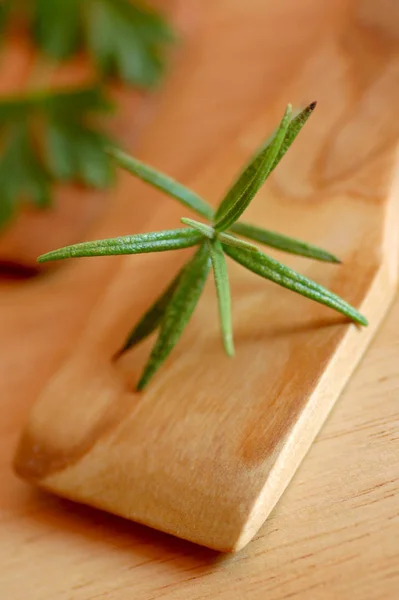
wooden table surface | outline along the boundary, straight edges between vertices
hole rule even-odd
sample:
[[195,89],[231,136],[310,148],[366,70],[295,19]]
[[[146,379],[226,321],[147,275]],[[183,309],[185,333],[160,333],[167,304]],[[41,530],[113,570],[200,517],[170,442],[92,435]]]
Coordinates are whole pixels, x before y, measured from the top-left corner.
[[[76,295],[70,289],[71,272],[66,266],[55,277],[22,283],[2,283],[0,287],[0,475],[0,598],[7,600],[92,600],[213,599],[226,600],[298,598],[302,600],[338,598],[359,600],[396,599],[399,587],[399,377],[397,356],[399,347],[399,301],[395,302],[381,329],[281,501],[253,541],[237,555],[221,555],[121,519],[44,494],[19,481],[10,470],[15,444],[30,407],[49,375],[67,353],[93,301],[91,286],[102,274],[94,267],[91,281],[81,282],[85,290]],[[308,100],[295,97],[294,74],[319,46],[331,43],[331,32],[342,32],[342,47],[350,50],[341,60],[368,52],[377,72],[385,49],[372,44],[372,27],[386,28],[392,67],[398,69],[398,34],[399,12],[389,0],[327,2],[286,0],[277,3],[261,0],[211,0],[204,2],[191,0],[184,8],[189,37],[161,97],[158,111],[142,143],[140,154],[185,180],[206,162],[209,153],[240,131],[273,101],[277,87],[296,101]],[[348,23],[359,22],[357,36],[345,37]],[[275,69],[273,59],[279,52],[279,70]],[[106,232],[113,230],[110,216]]]

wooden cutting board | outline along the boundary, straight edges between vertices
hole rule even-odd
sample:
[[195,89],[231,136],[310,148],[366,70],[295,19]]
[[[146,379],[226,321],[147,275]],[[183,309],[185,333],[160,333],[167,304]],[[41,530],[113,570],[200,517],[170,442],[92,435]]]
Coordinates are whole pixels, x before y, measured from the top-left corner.
[[[232,268],[237,354],[235,361],[225,360],[219,346],[215,300],[210,286],[184,339],[151,388],[140,398],[129,394],[129,386],[144,359],[145,348],[113,368],[109,360],[138,312],[177,266],[178,257],[139,257],[87,260],[66,267],[59,275],[32,284],[29,290],[11,289],[1,300],[3,315],[10,317],[2,330],[12,340],[3,364],[8,365],[8,396],[16,390],[19,410],[39,395],[31,416],[18,468],[53,490],[222,550],[239,548],[253,535],[280,495],[368,343],[394,294],[397,257],[393,177],[398,129],[393,117],[399,95],[397,42],[390,25],[395,15],[367,3],[331,3],[320,8],[312,1],[299,7],[287,1],[277,7],[256,1],[232,9],[222,2],[215,4],[165,93],[163,105],[139,154],[216,201],[239,166],[273,126],[287,100],[299,104],[318,98],[320,108],[253,207],[251,220],[324,246],[344,258],[344,266],[316,265],[297,258],[285,261],[362,308],[372,325],[362,333],[331,312]],[[91,238],[174,225],[182,210],[124,176],[109,218]],[[231,71],[208,61],[209,43],[221,22],[231,27],[230,44],[235,40],[236,60],[225,50]],[[40,360],[25,369],[25,384],[10,379],[9,364],[27,365],[33,339],[38,343]],[[238,66],[245,40],[252,52],[254,73]],[[21,321],[21,310],[28,330],[26,342],[11,336],[11,326]],[[209,571],[209,555],[194,551],[194,569]],[[102,589],[84,579],[90,591],[77,591],[73,597],[96,597]],[[151,593],[150,572],[148,582],[137,588],[136,598],[159,597]],[[243,73],[240,89],[228,88],[237,72]],[[217,95],[210,85],[223,74],[225,81]],[[125,597],[123,589],[108,586],[109,597]],[[286,37],[271,35],[284,21]],[[10,498],[17,498],[21,490],[14,480]],[[200,103],[202,89],[208,89],[208,102]],[[306,493],[302,495],[302,511],[309,505]],[[261,49],[275,60],[260,60]],[[272,549],[265,535],[263,552]],[[38,311],[44,317],[34,331]],[[199,41],[208,34],[206,49]]]

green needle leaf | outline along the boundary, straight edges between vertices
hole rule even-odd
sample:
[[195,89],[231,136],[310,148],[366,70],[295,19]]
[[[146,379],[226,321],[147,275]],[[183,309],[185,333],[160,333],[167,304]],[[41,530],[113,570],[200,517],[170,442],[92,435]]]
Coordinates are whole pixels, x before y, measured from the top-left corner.
[[259,252],[259,248],[255,245],[251,243],[236,237],[225,232],[221,232],[217,234],[217,238],[224,244],[235,247],[244,249],[249,251],[255,253]]
[[214,212],[213,209],[208,203],[195,193],[173,179],[118,149],[111,147],[108,151],[115,160],[118,165],[143,181],[162,191],[168,195],[176,199],[182,204],[195,212],[201,216],[212,220]]
[[275,168],[284,156],[307,121],[310,116],[314,110],[317,104],[316,102],[312,102],[303,110],[292,119],[289,125],[286,135],[274,162],[271,171],[275,169]]
[[150,308],[144,314],[129,335],[123,348],[119,351],[115,357],[116,358],[132,347],[135,346],[152,334],[160,325],[166,310],[180,280],[183,270],[182,268],[177,275]]
[[104,90],[97,86],[86,86],[88,87],[67,88],[53,92],[46,91],[33,93],[30,97],[30,102],[47,114],[51,115],[54,117],[71,119],[74,118],[80,120],[83,114],[94,113],[101,111],[109,111],[113,108],[112,104],[104,94]]
[[214,218],[216,231],[222,231],[228,229],[241,215],[246,209],[270,173],[278,153],[283,143],[290,121],[292,108],[289,104],[273,139],[263,152],[259,165],[254,174],[254,170],[251,164],[243,175],[241,183],[232,187],[239,193],[228,193],[217,210]]
[[[262,163],[266,152],[275,139],[276,133],[269,137],[260,147],[256,152],[238,178],[229,190],[217,210],[216,217],[229,206],[233,199],[240,197],[247,187],[249,182],[253,179]],[[283,157],[308,119],[316,106],[316,102],[313,102],[293,118],[289,124],[284,140],[280,147],[269,174],[271,173]]]
[[303,276],[261,252],[256,255],[252,254],[247,251],[235,248],[224,246],[224,250],[230,257],[243,266],[253,272],[282,286],[317,302],[325,305],[343,314],[359,324],[364,325],[368,324],[367,320],[353,307],[338,296],[322,286]]
[[220,319],[223,344],[227,355],[231,357],[234,355],[234,348],[232,324],[231,305],[231,298],[229,281],[227,267],[222,245],[220,241],[216,239],[209,242],[209,249],[213,268],[215,284],[217,292]]
[[203,243],[194,256],[187,264],[182,273],[176,288],[168,305],[163,318],[159,335],[146,366],[137,386],[137,390],[142,390],[148,383],[176,345],[191,317],[203,290],[211,265],[208,244]]
[[210,226],[190,218],[181,218],[181,222],[198,231],[202,233],[204,236],[210,238],[208,239],[212,239],[215,237],[215,233],[214,228]]
[[278,233],[270,231],[248,224],[241,222],[237,222],[230,228],[233,232],[268,246],[290,253],[322,261],[336,263],[340,263],[339,259],[330,253],[317,247],[302,241],[294,239]]
[[158,252],[169,250],[175,250],[190,247],[196,245],[202,241],[203,237],[200,233],[188,228],[181,228],[179,229],[162,231],[111,238],[89,242],[84,242],[69,246],[46,253],[38,258],[39,263],[70,258],[102,256],[130,254],[136,254]]

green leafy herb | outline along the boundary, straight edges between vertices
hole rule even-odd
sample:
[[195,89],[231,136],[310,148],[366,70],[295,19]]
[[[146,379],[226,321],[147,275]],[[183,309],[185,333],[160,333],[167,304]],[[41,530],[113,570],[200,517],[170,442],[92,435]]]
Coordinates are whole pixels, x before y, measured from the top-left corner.
[[73,180],[84,183],[87,187],[105,188],[111,185],[114,179],[114,169],[105,150],[108,141],[106,136],[80,123],[67,123],[61,120],[49,120],[44,140],[45,146],[45,158],[49,171],[54,178],[63,181]]
[[0,130],[2,134],[3,150],[0,161],[0,228],[5,225],[12,216],[21,202],[25,201],[34,203],[39,208],[49,207],[51,201],[51,185],[55,180],[74,181],[92,187],[104,188],[112,184],[114,177],[114,165],[105,149],[109,142],[106,136],[94,129],[90,123],[91,116],[110,107],[100,90],[96,86],[74,90],[69,89],[50,93],[36,92],[29,95],[7,99],[0,103]]
[[0,225],[12,216],[16,197],[30,201],[40,208],[45,208],[49,203],[49,177],[45,169],[38,160],[26,126],[22,123],[10,131],[7,147],[0,162],[0,189],[4,199],[1,203],[5,208],[0,216]]
[[[0,229],[10,221],[22,201],[32,202],[41,207],[50,206],[52,183],[59,181],[72,181],[88,186],[102,188],[110,186],[114,180],[114,162],[104,149],[111,144],[91,117],[110,106],[100,86],[94,86],[50,92],[45,88],[36,92],[35,69],[27,84],[31,88],[17,96],[0,99],[0,141],[1,145],[0,164]],[[111,77],[142,88],[152,87],[159,81],[164,69],[164,51],[174,37],[164,18],[141,0],[1,0],[0,5],[0,41],[4,41],[10,23],[24,21],[36,44],[46,56],[59,61],[69,59],[78,52],[85,51],[96,69],[94,80],[103,83]],[[46,72],[52,66],[47,61]],[[39,53],[39,68],[42,58]]]
[[175,346],[190,318],[198,301],[212,264],[218,301],[222,338],[226,353],[231,357],[234,353],[230,289],[225,255],[254,273],[303,296],[338,311],[359,325],[367,325],[367,320],[357,310],[335,294],[263,253],[257,246],[240,238],[236,234],[281,250],[315,259],[333,263],[340,262],[331,253],[306,243],[244,223],[237,222],[268,176],[282,158],[315,107],[314,102],[291,119],[291,106],[288,107],[276,132],[258,151],[227,193],[216,211],[203,199],[177,182],[113,148],[110,152],[118,164],[143,180],[166,193],[210,222],[206,224],[190,218],[181,218],[187,228],[169,231],[163,231],[79,244],[48,253],[38,258],[40,262],[62,258],[162,251],[199,245],[199,249],[135,326],[118,356],[158,329],[159,334],[153,350],[136,389],[140,390],[145,387]]
[[81,121],[89,114],[94,114],[99,111],[104,110],[109,110],[112,106],[105,97],[103,91],[97,86],[91,86],[87,87],[60,90],[51,92],[47,91],[37,91],[22,95],[8,97],[3,99],[0,103],[0,124],[3,125],[11,122],[18,122],[34,114],[53,118],[64,119],[68,118],[74,121]]
[[19,9],[23,11],[29,20],[35,42],[46,55],[57,60],[65,60],[83,49],[90,55],[98,70],[103,76],[115,76],[128,83],[146,88],[158,82],[164,68],[163,49],[174,39],[171,30],[162,16],[141,2],[132,2],[128,0],[32,0],[21,3]]

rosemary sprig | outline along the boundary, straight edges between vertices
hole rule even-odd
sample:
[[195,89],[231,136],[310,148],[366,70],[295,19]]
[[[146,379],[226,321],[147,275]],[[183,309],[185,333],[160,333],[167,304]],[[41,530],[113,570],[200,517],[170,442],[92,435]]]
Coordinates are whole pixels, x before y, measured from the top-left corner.
[[168,176],[145,164],[133,157],[116,148],[109,148],[108,152],[115,160],[120,167],[129,172],[143,181],[158,189],[171,197],[177,200],[184,206],[195,212],[206,219],[212,220],[214,215],[214,210],[208,203],[194,192]]
[[289,105],[274,135],[263,144],[227,192],[216,211],[202,198],[176,181],[116,149],[108,150],[118,165],[126,169],[144,181],[161,190],[209,221],[205,223],[189,218],[181,218],[185,228],[122,237],[78,244],[50,252],[40,257],[39,262],[74,257],[153,252],[178,249],[198,245],[199,249],[180,271],[165,290],[141,318],[129,336],[118,356],[140,342],[159,328],[159,335],[137,386],[138,391],[145,387],[175,346],[192,315],[212,265],[217,293],[223,345],[228,356],[232,356],[234,352],[230,289],[225,255],[256,274],[310,299],[334,309],[360,325],[367,325],[367,320],[354,308],[337,295],[265,254],[256,245],[237,236],[241,236],[284,251],[326,262],[337,263],[338,259],[331,253],[301,241],[245,223],[237,222],[269,175],[284,155],[316,106],[312,103],[293,118]]

